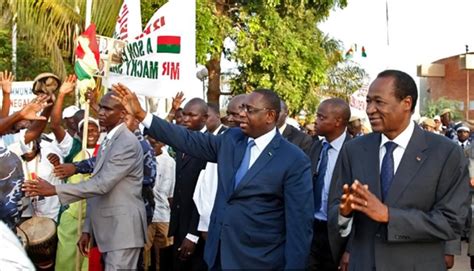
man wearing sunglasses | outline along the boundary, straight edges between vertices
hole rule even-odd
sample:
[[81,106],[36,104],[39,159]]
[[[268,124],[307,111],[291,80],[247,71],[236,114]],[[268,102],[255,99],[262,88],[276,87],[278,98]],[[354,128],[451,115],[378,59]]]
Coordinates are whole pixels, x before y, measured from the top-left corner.
[[306,268],[310,248],[314,207],[309,159],[298,147],[284,140],[276,128],[276,124],[280,111],[280,99],[272,90],[258,89],[247,95],[242,105],[240,115],[241,119],[240,128],[231,128],[221,135],[204,134],[190,131],[167,122],[144,111],[140,106],[135,94],[121,83],[113,87],[119,101],[149,129],[149,135],[189,154],[218,164],[218,187],[207,238],[204,256],[210,270],[231,269],[302,269]]

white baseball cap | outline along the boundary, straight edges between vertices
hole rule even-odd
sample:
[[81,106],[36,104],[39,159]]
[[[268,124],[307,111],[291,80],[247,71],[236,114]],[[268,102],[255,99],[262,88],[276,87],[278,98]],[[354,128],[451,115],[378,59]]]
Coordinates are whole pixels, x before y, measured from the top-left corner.
[[66,107],[63,111],[62,115],[63,119],[65,118],[69,118],[73,117],[76,112],[80,110],[77,106],[73,105]]

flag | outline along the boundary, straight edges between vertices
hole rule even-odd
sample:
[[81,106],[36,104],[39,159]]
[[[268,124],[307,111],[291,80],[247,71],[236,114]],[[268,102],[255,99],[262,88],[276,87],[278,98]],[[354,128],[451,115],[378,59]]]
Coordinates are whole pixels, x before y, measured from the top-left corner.
[[364,46],[362,46],[361,52],[362,50],[361,56],[363,57],[367,57],[366,51]]
[[98,71],[99,61],[99,50],[96,38],[96,28],[94,24],[92,24],[77,38],[77,46],[75,51],[76,59],[74,69],[78,80],[77,82],[77,86],[81,94],[80,102],[82,105],[85,101],[85,98],[83,94],[87,91],[88,88],[94,88],[96,84],[93,75]]
[[160,53],[173,53],[178,54],[180,53],[181,41],[181,37],[177,36],[158,36],[157,41],[157,52]]
[[345,54],[345,58],[348,59],[352,58],[353,54],[353,50],[351,47]]
[[130,42],[134,41],[142,32],[141,15],[140,1],[134,0],[124,0],[118,15],[115,28],[113,35],[113,38]]
[[[167,2],[159,8],[144,27],[142,32],[134,41],[129,41],[123,52],[123,63],[111,68],[107,82],[108,85],[120,82],[126,85],[138,95],[163,98],[172,97],[180,90],[187,89],[185,93],[186,97],[202,97],[202,83],[196,77],[195,47],[196,17],[195,12],[196,0],[186,2],[186,8],[183,8],[182,1],[173,1]],[[134,20],[131,16],[129,19]]]

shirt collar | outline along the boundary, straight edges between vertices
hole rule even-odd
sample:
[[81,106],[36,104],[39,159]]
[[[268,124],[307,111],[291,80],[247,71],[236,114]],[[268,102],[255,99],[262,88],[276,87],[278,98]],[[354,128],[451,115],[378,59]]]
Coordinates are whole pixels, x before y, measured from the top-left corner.
[[204,124],[204,126],[200,131],[201,133],[205,133],[207,130],[207,128]]
[[260,137],[254,139],[253,138],[249,138],[248,141],[252,140],[252,139],[255,141],[256,147],[260,150],[262,150],[269,144],[276,134],[277,131],[275,126],[275,128],[274,128],[265,134],[260,136]]
[[286,122],[279,128],[278,129],[280,133],[280,134],[284,134],[283,133],[287,126]]
[[323,142],[327,142],[329,143],[331,147],[335,149],[339,152],[342,147],[343,144],[345,140],[346,134],[346,130],[344,130],[344,132],[338,137],[331,142],[328,142],[324,137]]
[[126,124],[122,123],[116,126],[111,130],[107,133],[106,138],[107,139],[109,140],[112,139],[113,136],[119,128],[120,127]]
[[386,142],[391,141],[397,144],[397,147],[402,147],[400,148],[406,149],[407,146],[411,138],[414,131],[415,125],[413,121],[410,121],[409,124],[402,133],[399,134],[395,139],[391,140],[387,138],[384,134],[381,134],[381,141],[380,148],[382,148]]
[[218,135],[218,134],[220,130],[223,126],[221,123],[215,130],[213,133],[213,135]]

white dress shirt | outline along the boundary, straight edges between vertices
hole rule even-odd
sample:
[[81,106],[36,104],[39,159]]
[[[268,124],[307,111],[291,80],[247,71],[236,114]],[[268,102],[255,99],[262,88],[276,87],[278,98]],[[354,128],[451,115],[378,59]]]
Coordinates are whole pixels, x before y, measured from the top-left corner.
[[170,219],[170,208],[168,198],[172,198],[175,184],[175,173],[176,163],[174,159],[169,155],[165,147],[162,147],[163,151],[160,155],[156,156],[157,166],[157,172],[155,184],[153,189],[155,202],[155,208],[153,217],[152,222],[165,222],[169,223]]
[[251,147],[251,152],[249,164],[249,170],[262,152],[276,135],[276,127],[271,130],[265,134],[260,136],[260,137],[254,139],[249,137],[248,141],[253,140],[255,141],[255,146]]
[[[209,227],[210,217],[213,207],[217,190],[218,182],[217,163],[208,162],[204,170],[202,170],[198,178],[193,197],[194,202],[200,215],[198,227],[198,231],[207,232]],[[223,125],[220,125],[212,134],[217,135]]]

